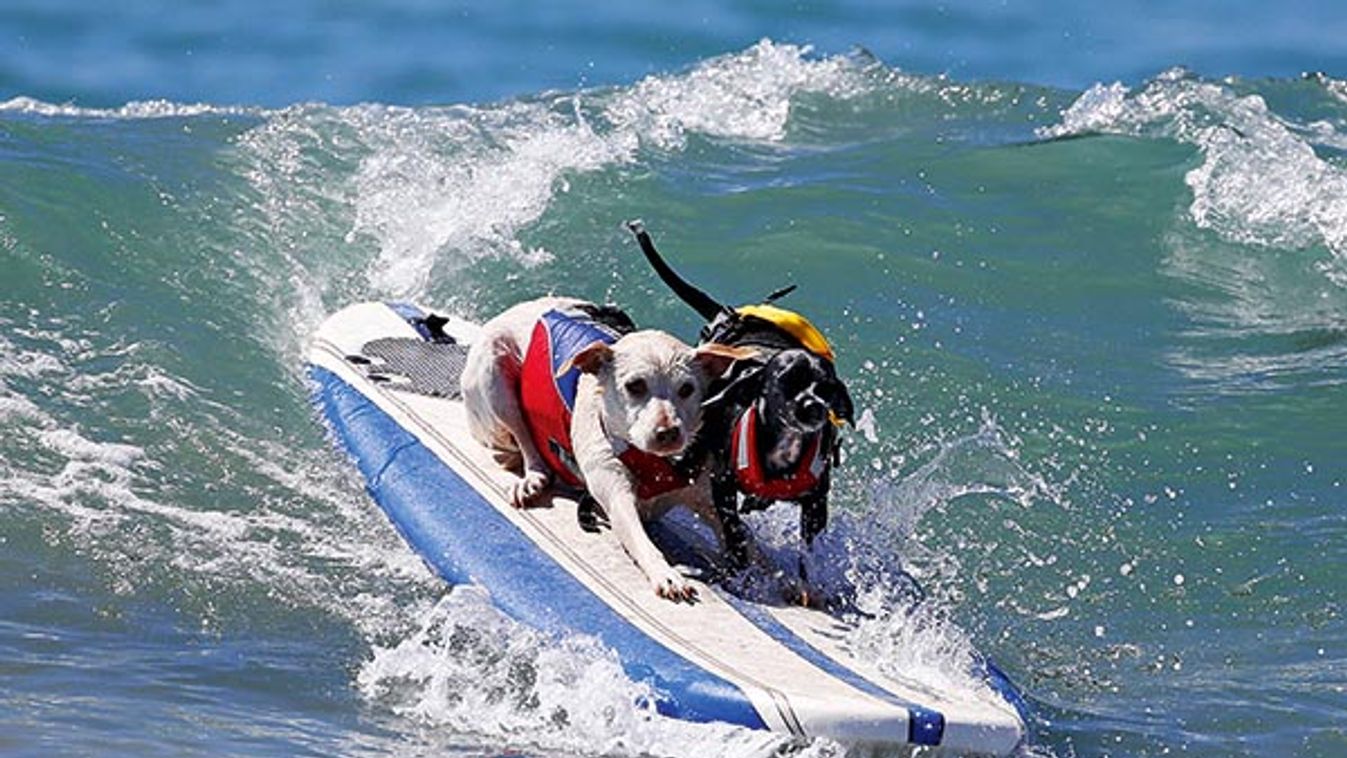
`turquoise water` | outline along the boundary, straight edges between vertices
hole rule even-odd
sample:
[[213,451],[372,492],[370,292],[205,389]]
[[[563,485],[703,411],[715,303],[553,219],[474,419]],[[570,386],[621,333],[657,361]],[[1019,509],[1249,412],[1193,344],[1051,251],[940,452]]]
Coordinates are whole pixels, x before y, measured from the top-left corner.
[[[548,639],[498,616],[479,592],[438,583],[386,524],[316,419],[301,365],[306,336],[326,314],[361,298],[411,298],[477,318],[550,289],[625,304],[641,322],[693,338],[697,323],[650,275],[620,222],[639,216],[684,273],[729,301],[750,300],[788,282],[802,285],[788,300],[830,334],[862,415],[838,484],[830,549],[882,613],[863,641],[876,659],[958,675],[974,647],[993,656],[1032,701],[1030,755],[1347,755],[1347,634],[1342,615],[1347,503],[1347,79],[1328,4],[1085,10],[1066,4],[838,4],[815,10],[703,3],[598,13],[576,6],[439,7],[409,3],[167,9],[154,4],[16,3],[0,18],[0,585],[0,753],[20,755],[843,755],[845,746],[651,718],[610,652],[584,638]],[[922,579],[930,599],[908,616],[884,586],[900,565]],[[787,531],[783,513],[754,524],[768,541]]]

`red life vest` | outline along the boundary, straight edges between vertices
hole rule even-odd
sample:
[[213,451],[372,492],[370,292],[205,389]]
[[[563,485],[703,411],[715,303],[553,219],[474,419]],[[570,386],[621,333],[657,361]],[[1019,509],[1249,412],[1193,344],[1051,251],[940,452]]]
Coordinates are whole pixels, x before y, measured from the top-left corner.
[[[575,488],[583,488],[584,484],[574,457],[570,429],[580,370],[576,367],[567,365],[581,350],[597,341],[612,344],[620,336],[606,326],[583,313],[550,310],[540,317],[533,330],[521,368],[520,381],[520,402],[525,421],[535,445],[553,473],[563,482]],[[621,460],[634,477],[638,498],[650,499],[689,485],[688,478],[680,474],[667,458],[648,453],[619,440],[612,440]]]
[[810,492],[818,485],[826,463],[826,456],[821,452],[822,431],[813,435],[805,452],[794,470],[779,478],[770,478],[758,454],[757,439],[758,420],[756,406],[751,406],[736,420],[732,439],[731,456],[738,485],[743,492],[768,500],[794,500]]
[[668,458],[644,451],[623,441],[609,438],[619,452],[618,458],[632,474],[636,485],[636,496],[641,499],[651,499],[691,485],[692,480],[677,470]]

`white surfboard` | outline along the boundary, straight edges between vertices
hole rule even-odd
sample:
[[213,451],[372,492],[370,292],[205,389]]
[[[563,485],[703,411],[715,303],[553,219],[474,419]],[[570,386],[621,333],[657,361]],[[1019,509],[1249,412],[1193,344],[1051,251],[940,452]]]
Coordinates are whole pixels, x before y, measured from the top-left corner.
[[555,497],[551,507],[517,510],[508,505],[507,488],[511,478],[469,434],[457,386],[463,358],[478,329],[474,324],[407,304],[370,302],[353,305],[329,317],[315,333],[308,357],[318,402],[334,432],[361,469],[373,498],[420,556],[448,582],[481,584],[501,610],[523,623],[557,634],[577,632],[597,637],[617,653],[629,677],[650,682],[660,694],[655,708],[665,715],[693,721],[721,721],[804,736],[822,735],[850,742],[939,746],[955,752],[1007,754],[1021,742],[1024,732],[1019,695],[999,671],[988,665],[987,686],[952,692],[884,673],[847,650],[847,622],[818,610],[749,601],[696,581],[700,601],[686,605],[658,598],[611,532],[587,532],[579,526],[574,501]]

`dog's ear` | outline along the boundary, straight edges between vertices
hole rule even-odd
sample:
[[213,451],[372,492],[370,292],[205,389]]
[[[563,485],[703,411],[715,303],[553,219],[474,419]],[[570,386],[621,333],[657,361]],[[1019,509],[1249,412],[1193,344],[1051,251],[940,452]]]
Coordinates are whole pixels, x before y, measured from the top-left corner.
[[613,357],[613,352],[609,344],[602,341],[597,340],[576,353],[557,370],[555,375],[559,377],[567,373],[573,368],[578,368],[582,373],[597,374],[601,368],[611,362]]
[[694,360],[700,367],[706,376],[713,379],[719,377],[725,373],[735,361],[749,359],[758,355],[758,351],[754,348],[733,346],[717,343],[707,343],[696,348]]
[[762,364],[754,362],[748,362],[741,368],[733,369],[733,375],[722,374],[720,379],[729,379],[723,388],[716,394],[703,400],[703,408],[721,404],[731,404],[744,402],[746,398],[753,397],[761,392],[763,373]]
[[831,411],[832,416],[838,421],[854,425],[854,405],[846,386],[840,379],[833,377],[831,380],[833,401]]
[[813,540],[826,528],[828,519],[827,502],[826,497],[810,497],[801,502],[800,524],[802,537],[807,547],[812,547]]

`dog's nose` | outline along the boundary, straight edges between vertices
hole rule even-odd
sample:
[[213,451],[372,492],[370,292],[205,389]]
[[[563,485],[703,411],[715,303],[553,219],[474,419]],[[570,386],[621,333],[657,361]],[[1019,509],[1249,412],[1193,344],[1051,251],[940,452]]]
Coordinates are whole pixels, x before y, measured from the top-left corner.
[[655,441],[662,446],[675,444],[680,440],[681,434],[681,426],[676,424],[661,428],[656,430],[654,434]]

